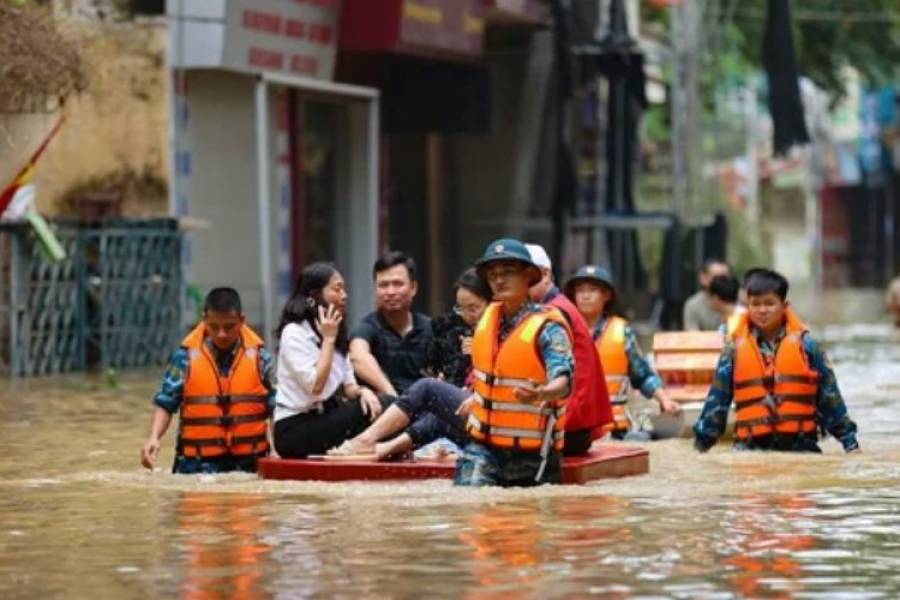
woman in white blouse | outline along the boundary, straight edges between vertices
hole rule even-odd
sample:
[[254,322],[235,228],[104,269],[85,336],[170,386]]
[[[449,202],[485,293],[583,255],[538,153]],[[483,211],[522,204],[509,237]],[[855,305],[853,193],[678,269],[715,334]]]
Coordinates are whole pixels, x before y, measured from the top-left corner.
[[363,431],[383,410],[382,402],[371,390],[357,384],[348,355],[349,343],[344,319],[347,296],[343,277],[334,266],[326,263],[315,263],[306,267],[301,273],[292,296],[285,305],[278,329],[277,391],[274,418],[274,444],[279,455],[286,458],[301,458],[313,454],[320,454]]

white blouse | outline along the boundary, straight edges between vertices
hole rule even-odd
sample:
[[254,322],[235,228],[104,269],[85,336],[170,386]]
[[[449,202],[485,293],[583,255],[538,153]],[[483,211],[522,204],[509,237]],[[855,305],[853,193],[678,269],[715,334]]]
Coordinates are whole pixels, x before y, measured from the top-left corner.
[[341,385],[356,383],[349,356],[334,352],[330,372],[324,387],[319,394],[314,395],[312,391],[316,378],[316,365],[321,355],[320,340],[310,324],[305,321],[300,324],[288,324],[281,332],[276,373],[278,382],[274,417],[275,421],[302,413],[317,409],[319,405],[333,395]]

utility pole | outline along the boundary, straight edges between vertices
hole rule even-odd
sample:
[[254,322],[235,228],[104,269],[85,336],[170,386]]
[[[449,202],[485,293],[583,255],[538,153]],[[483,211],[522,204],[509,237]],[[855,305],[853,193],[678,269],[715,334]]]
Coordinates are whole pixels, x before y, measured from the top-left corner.
[[694,0],[683,1],[670,6],[672,50],[672,97],[671,101],[673,178],[673,194],[670,208],[681,220],[693,220],[699,216],[698,179],[702,149],[700,145],[698,77],[700,18],[703,13],[701,2]]

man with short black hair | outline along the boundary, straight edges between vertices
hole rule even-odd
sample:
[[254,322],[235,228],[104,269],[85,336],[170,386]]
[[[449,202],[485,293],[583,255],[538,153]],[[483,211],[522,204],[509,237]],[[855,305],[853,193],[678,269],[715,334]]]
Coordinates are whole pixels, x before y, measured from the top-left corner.
[[716,369],[715,377],[702,412],[694,427],[696,449],[704,452],[714,445],[725,429],[730,406],[734,400],[736,413],[735,444],[736,449],[819,452],[818,439],[820,429],[834,436],[848,453],[859,451],[855,424],[850,418],[838,387],[835,375],[824,350],[792,310],[787,299],[788,281],[780,273],[767,269],[755,269],[746,280],[748,307],[732,336],[727,339]]
[[153,399],[155,405],[149,438],[141,451],[141,464],[151,470],[157,461],[161,438],[169,427],[173,413],[180,412],[179,428],[173,472],[185,474],[236,471],[255,471],[258,458],[268,454],[268,418],[274,407],[275,392],[272,383],[273,360],[262,341],[246,324],[240,297],[232,287],[218,287],[209,292],[204,303],[203,319],[181,343],[181,347],[172,354],[160,390]]
[[417,291],[416,268],[414,260],[402,252],[392,251],[379,258],[374,264],[373,273],[375,288],[376,311],[366,316],[351,332],[350,357],[357,377],[380,394],[398,395],[403,393],[416,381],[424,376],[422,370],[427,362],[427,350],[432,334],[429,316],[410,311]]
[[683,313],[683,323],[684,329],[690,331],[694,330],[717,331],[721,325],[721,316],[711,305],[708,291],[709,285],[713,278],[720,275],[733,275],[730,266],[724,261],[718,257],[705,260],[697,278],[701,288],[685,302]]

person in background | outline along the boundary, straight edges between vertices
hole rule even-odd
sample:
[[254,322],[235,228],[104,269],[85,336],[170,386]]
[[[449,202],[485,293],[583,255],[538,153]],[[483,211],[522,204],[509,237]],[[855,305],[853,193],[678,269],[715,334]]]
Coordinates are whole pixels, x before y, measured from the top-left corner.
[[326,263],[314,263],[302,269],[291,298],[285,303],[277,333],[279,338],[277,375],[278,381],[275,409],[274,443],[278,454],[285,458],[303,458],[311,454],[322,454],[335,445],[357,434],[381,413],[388,400],[379,398],[369,389],[357,383],[348,354],[348,342],[345,323],[347,294],[343,277],[333,265]]
[[668,396],[659,377],[652,369],[642,354],[635,334],[625,319],[614,315],[615,287],[611,276],[606,269],[595,265],[587,265],[580,268],[567,282],[565,288],[566,294],[576,305],[591,329],[595,347],[605,374],[607,388],[612,402],[614,421],[611,430],[613,438],[623,439],[632,427],[627,410],[629,387],[637,389],[647,398],[655,398],[662,412],[675,414],[681,411],[680,406]]
[[141,464],[150,470],[156,465],[161,441],[176,411],[180,414],[173,473],[187,474],[238,471],[255,472],[258,458],[268,454],[268,418],[271,413],[275,393],[272,383],[272,359],[259,336],[246,325],[240,297],[237,291],[229,287],[219,287],[210,291],[204,300],[202,321],[191,331],[171,357],[160,390],[152,399],[155,405],[149,438],[141,450]]
[[566,406],[566,433],[563,453],[567,456],[580,456],[588,452],[594,440],[604,437],[613,418],[604,373],[595,349],[591,331],[578,309],[555,285],[552,269],[552,263],[545,249],[538,245],[526,244],[533,261],[541,270],[542,280],[530,288],[530,296],[532,301],[556,307],[565,316],[573,334],[572,348],[575,361],[573,382],[574,388]]
[[700,330],[711,331],[717,331],[721,324],[721,315],[713,308],[708,291],[709,285],[713,278],[720,275],[734,276],[730,267],[723,259],[711,258],[704,262],[698,277],[700,289],[685,302],[683,313],[683,321],[684,329],[690,331]]
[[720,331],[728,336],[732,334],[739,324],[741,316],[746,311],[745,307],[739,304],[739,295],[740,285],[737,278],[729,275],[719,275],[712,279],[709,286],[709,297],[711,306],[721,315]]
[[393,251],[379,258],[374,264],[373,273],[375,288],[376,311],[366,316],[353,330],[350,336],[350,358],[358,378],[377,393],[395,396],[403,393],[417,380],[424,376],[422,372],[427,360],[427,349],[432,337],[430,319],[424,314],[411,312],[412,303],[417,293],[416,266],[414,260],[401,252]]
[[724,431],[731,402],[736,404],[735,449],[819,452],[818,433],[820,429],[834,436],[848,453],[859,450],[855,423],[850,419],[830,363],[824,351],[790,307],[787,298],[789,283],[780,273],[767,269],[753,269],[746,281],[748,308],[732,337],[726,340],[705,405],[694,427],[696,449],[703,453],[715,444]]

